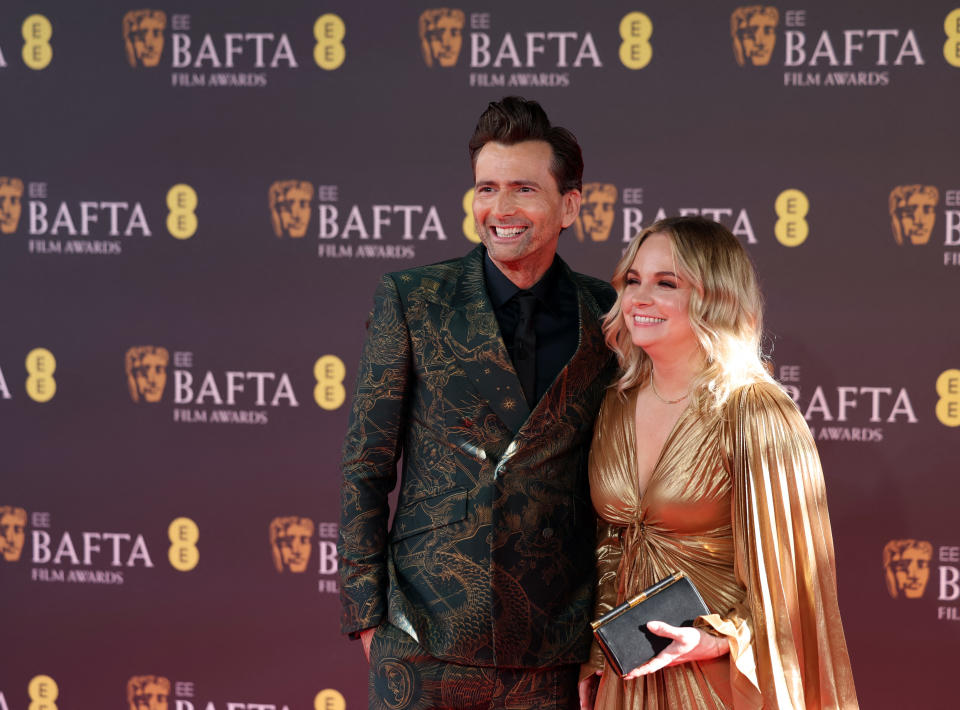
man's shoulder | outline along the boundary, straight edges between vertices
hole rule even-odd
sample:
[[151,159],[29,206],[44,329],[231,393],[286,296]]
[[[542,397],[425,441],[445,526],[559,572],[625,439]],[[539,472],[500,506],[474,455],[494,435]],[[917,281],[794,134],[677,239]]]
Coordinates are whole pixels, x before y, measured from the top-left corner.
[[430,264],[413,267],[405,270],[387,273],[383,278],[392,281],[401,297],[405,299],[415,294],[427,292],[436,296],[449,294],[454,292],[468,267],[468,262],[473,256],[473,252],[464,256]]
[[616,299],[616,292],[609,283],[601,279],[577,272],[571,271],[571,275],[576,283],[582,288],[589,292],[594,298],[602,311],[608,311],[613,305]]

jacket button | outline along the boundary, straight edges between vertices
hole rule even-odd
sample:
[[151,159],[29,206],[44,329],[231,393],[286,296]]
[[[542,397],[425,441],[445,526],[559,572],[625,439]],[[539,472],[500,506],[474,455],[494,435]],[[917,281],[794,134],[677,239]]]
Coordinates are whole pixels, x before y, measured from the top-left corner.
[[554,533],[553,529],[549,527],[548,527],[544,529],[543,528],[542,535],[543,537],[548,539],[552,537]]

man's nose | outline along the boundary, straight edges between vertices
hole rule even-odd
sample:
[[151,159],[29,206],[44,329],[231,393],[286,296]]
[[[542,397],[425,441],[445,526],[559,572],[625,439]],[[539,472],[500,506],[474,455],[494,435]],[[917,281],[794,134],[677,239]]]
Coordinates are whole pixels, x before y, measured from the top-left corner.
[[516,203],[510,191],[502,191],[497,194],[494,206],[494,215],[498,217],[512,215],[516,210]]

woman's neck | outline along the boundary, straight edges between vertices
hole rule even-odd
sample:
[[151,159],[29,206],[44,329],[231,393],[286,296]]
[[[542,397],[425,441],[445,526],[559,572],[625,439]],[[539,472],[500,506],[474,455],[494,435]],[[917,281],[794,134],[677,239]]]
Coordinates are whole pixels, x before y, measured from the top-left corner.
[[677,357],[657,357],[648,353],[652,364],[651,379],[660,398],[667,400],[675,400],[689,394],[693,383],[697,376],[703,371],[705,364],[702,352],[698,349],[683,356]]

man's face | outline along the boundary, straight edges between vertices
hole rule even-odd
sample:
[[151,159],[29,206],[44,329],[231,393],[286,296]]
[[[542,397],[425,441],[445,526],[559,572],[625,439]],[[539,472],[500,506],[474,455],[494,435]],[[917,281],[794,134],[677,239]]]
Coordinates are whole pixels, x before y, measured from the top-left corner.
[[140,19],[130,33],[130,41],[133,45],[135,56],[142,65],[148,67],[156,66],[160,60],[164,42],[163,31],[166,23],[159,17],[146,16]]
[[166,379],[166,360],[159,354],[149,354],[142,357],[138,365],[134,369],[134,375],[138,391],[147,402],[159,402],[164,390]]
[[22,195],[20,190],[16,189],[13,185],[7,184],[0,187],[0,232],[7,234],[11,234],[16,230],[21,214],[22,205],[21,200]]
[[292,237],[303,237],[306,232],[310,217],[310,209],[311,191],[299,188],[290,188],[285,191],[282,199],[277,202],[277,208],[280,218],[283,232]]
[[581,218],[584,231],[594,241],[604,241],[608,238],[614,219],[615,196],[609,191],[595,190],[585,194],[581,209]]
[[283,565],[292,572],[304,572],[309,560],[311,543],[310,539],[311,533],[307,526],[290,524],[277,539],[277,544],[279,548]]
[[896,217],[899,221],[902,237],[912,244],[920,245],[925,244],[929,241],[935,221],[936,200],[931,195],[921,192],[914,192],[906,201],[896,208]]
[[140,690],[135,695],[130,710],[168,710],[168,695],[165,689],[158,684],[152,683],[148,683]]
[[766,66],[771,59],[776,39],[775,29],[777,24],[770,15],[755,13],[748,19],[747,23],[738,29],[738,35],[743,48],[744,56],[755,66]]
[[11,514],[3,514],[0,518],[0,551],[5,561],[14,562],[19,560],[24,544],[25,537],[24,526],[24,521],[20,516]]
[[920,598],[925,590],[929,575],[929,559],[920,549],[914,547],[905,549],[899,558],[891,562],[898,590],[902,592],[906,598],[911,599]]
[[450,67],[455,65],[462,45],[462,29],[453,16],[442,16],[425,31],[426,37],[432,55],[441,67]]
[[508,145],[489,141],[476,157],[473,210],[477,231],[493,262],[506,274],[513,270],[546,271],[554,258],[561,229],[571,225],[579,210],[581,194],[576,189],[562,195],[550,170],[553,150],[547,142],[537,140]]

